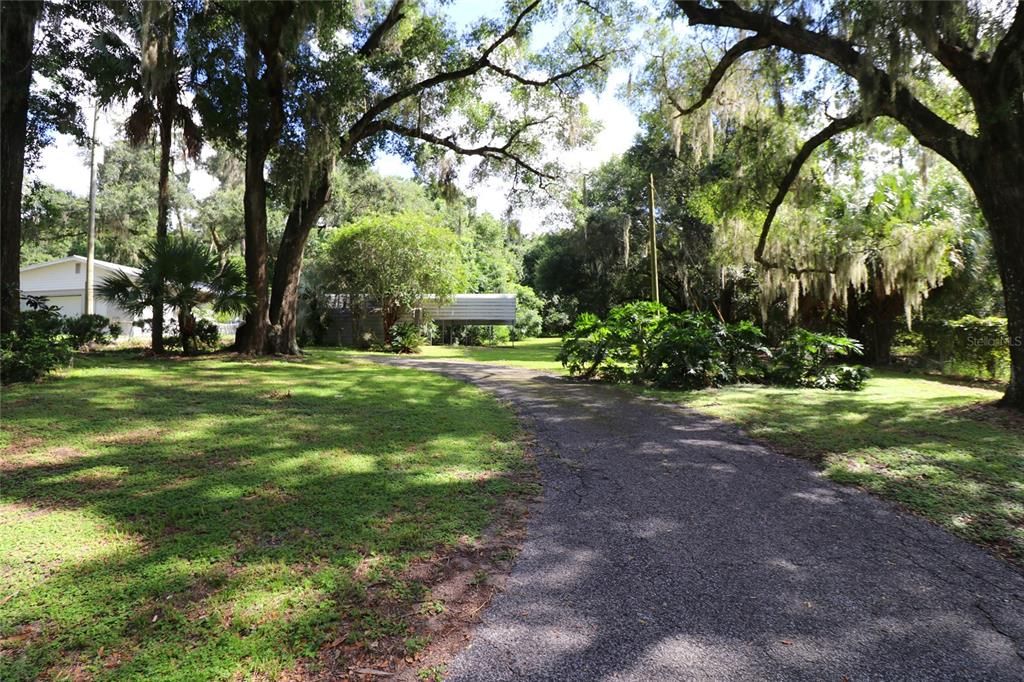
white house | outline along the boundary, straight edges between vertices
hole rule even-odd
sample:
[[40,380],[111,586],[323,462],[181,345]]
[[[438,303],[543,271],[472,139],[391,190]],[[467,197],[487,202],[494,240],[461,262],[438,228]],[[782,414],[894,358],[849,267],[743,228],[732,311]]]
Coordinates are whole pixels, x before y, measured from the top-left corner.
[[[74,255],[64,258],[21,268],[21,295],[46,296],[49,304],[58,306],[65,317],[81,316],[85,311],[85,295],[86,257]],[[94,312],[120,323],[126,335],[132,335],[134,323],[138,318],[97,295],[94,304]],[[94,286],[98,286],[103,280],[117,272],[123,272],[136,277],[140,271],[136,268],[94,259]],[[26,308],[23,300],[22,309]]]

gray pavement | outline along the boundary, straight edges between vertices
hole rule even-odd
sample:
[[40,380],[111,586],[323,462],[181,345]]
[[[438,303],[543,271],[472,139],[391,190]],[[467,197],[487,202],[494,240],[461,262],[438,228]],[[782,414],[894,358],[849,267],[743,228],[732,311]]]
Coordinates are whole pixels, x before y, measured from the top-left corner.
[[468,647],[449,667],[449,681],[510,680],[1024,680],[1024,574],[934,526],[866,494],[827,482],[805,463],[766,450],[723,423],[606,386],[578,383],[528,370],[455,362],[396,359],[387,362],[434,371],[476,384],[511,404],[536,440],[543,487],[542,500],[531,509],[526,540],[503,593],[488,608]]

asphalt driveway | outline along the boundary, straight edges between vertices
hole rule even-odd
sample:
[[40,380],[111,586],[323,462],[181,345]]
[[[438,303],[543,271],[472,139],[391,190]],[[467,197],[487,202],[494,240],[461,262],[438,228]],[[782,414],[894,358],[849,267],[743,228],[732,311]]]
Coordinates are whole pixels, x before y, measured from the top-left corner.
[[657,403],[608,386],[577,383],[530,370],[454,362],[388,358],[386,362],[435,371],[476,384],[510,403],[535,439],[544,493],[529,515],[528,536],[503,592],[489,607],[468,648],[450,665],[448,679],[459,681],[506,680],[1024,680],[1024,576],[1005,563],[929,524],[866,494],[830,483],[803,462],[768,451],[728,426],[685,409]]

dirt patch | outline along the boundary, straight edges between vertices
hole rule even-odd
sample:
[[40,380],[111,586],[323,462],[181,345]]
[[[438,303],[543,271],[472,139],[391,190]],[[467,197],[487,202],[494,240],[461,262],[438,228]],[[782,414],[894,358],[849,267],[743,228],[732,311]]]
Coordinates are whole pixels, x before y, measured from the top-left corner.
[[44,629],[42,623],[38,622],[31,622],[22,625],[16,629],[13,633],[0,639],[0,659],[16,657],[25,651],[43,637]]
[[79,653],[69,656],[64,660],[50,668],[47,672],[43,674],[42,678],[72,682],[89,682],[95,678],[89,670],[82,654]]
[[1011,409],[1002,407],[996,402],[984,402],[950,408],[943,410],[942,414],[947,417],[967,419],[987,423],[1011,431],[1024,432],[1024,413],[1018,412]]
[[12,433],[12,442],[1,451],[4,457],[0,457],[0,471],[11,470],[19,468],[12,460],[37,448],[44,443],[44,439],[33,436],[20,435],[16,433]]
[[273,390],[267,394],[263,396],[266,399],[275,401],[279,401],[288,400],[292,398],[292,394],[290,390],[285,391]]
[[24,522],[51,514],[52,510],[38,507],[23,503],[11,502],[0,504],[0,512],[11,517],[10,521]]
[[77,461],[87,454],[74,448],[61,446],[61,447],[52,448],[45,453],[42,459],[49,465],[54,466],[59,466],[73,461]]
[[95,443],[106,445],[143,445],[151,443],[162,437],[166,430],[159,428],[151,427],[147,427],[119,433],[105,435],[95,439]]
[[116,489],[122,485],[122,480],[117,475],[106,472],[92,471],[87,470],[76,475],[74,481],[80,492],[84,493],[93,492],[101,492]]
[[13,447],[5,449],[0,460],[0,471],[13,472],[28,468],[35,468],[49,470],[61,469],[64,465],[77,461],[87,456],[85,452],[69,447],[55,447],[43,452],[28,453],[44,441],[40,439],[28,439],[34,441],[19,447],[16,451]]

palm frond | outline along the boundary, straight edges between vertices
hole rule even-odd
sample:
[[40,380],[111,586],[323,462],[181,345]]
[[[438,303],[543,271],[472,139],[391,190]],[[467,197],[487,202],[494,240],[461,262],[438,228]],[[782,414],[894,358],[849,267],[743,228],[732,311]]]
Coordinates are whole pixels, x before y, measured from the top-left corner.
[[179,103],[175,118],[182,132],[183,146],[185,157],[192,160],[199,160],[203,142],[202,129],[194,122],[192,109]]
[[125,123],[125,133],[130,144],[137,146],[144,144],[149,138],[156,119],[156,111],[148,97],[142,97],[136,101],[131,113]]
[[102,280],[95,291],[99,296],[115,304],[122,309],[134,315],[141,315],[147,308],[151,307],[153,301],[152,290],[142,282],[133,278],[125,272],[120,271]]

